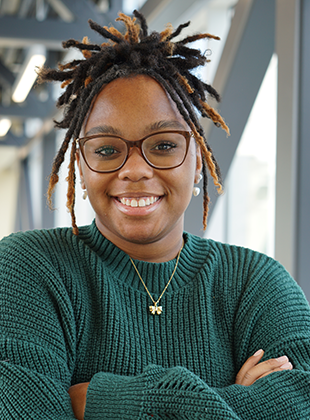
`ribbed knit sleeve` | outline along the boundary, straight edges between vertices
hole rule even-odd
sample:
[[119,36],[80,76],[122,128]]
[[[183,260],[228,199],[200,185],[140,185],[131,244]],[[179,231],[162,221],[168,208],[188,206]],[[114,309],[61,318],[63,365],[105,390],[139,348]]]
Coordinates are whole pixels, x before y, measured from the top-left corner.
[[75,418],[72,409],[68,391],[74,366],[74,344],[75,336],[73,314],[68,294],[59,280],[59,275],[41,250],[41,245],[34,234],[19,237],[18,235],[0,242],[0,400],[0,416],[1,420],[18,419],[32,419],[37,420],[50,419],[71,420]]
[[178,419],[182,420],[207,419],[272,420],[282,419],[299,420],[305,420],[310,418],[310,407],[309,372],[294,371],[276,372],[257,381],[251,386],[232,385],[219,389],[210,387],[194,374],[183,367],[176,367],[168,369],[158,366],[149,366],[144,373],[132,378],[102,373],[95,375],[89,386],[85,416],[85,420],[107,418],[114,420],[148,419],[152,418],[166,420]]

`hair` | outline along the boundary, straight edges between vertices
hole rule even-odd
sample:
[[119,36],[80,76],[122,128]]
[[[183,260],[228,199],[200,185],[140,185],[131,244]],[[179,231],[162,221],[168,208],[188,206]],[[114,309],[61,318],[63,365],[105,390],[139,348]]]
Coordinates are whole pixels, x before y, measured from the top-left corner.
[[218,112],[207,103],[207,94],[219,102],[221,98],[215,89],[195,76],[192,71],[209,60],[197,49],[189,48],[187,44],[206,38],[219,39],[218,37],[205,33],[186,37],[178,41],[173,41],[191,22],[180,25],[175,31],[170,24],[161,32],[149,32],[144,15],[135,10],[132,18],[120,12],[116,21],[122,21],[127,29],[125,35],[113,27],[102,27],[89,19],[89,26],[108,41],[99,45],[90,43],[85,36],[82,42],[71,39],[63,43],[64,48],[74,47],[81,51],[84,57],[64,65],[59,64],[57,69],[42,68],[39,72],[39,83],[47,81],[60,81],[65,91],[58,99],[57,107],[65,109],[62,121],[55,121],[55,127],[67,129],[64,140],[54,160],[47,193],[48,204],[52,209],[52,195],[59,178],[58,173],[70,144],[72,141],[68,176],[67,207],[71,215],[73,234],[78,234],[74,209],[75,199],[75,174],[76,142],[95,97],[101,90],[103,86],[118,78],[124,78],[137,75],[146,75],[156,80],[176,104],[178,110],[192,131],[196,142],[201,149],[203,166],[203,226],[206,230],[209,199],[207,190],[208,170],[218,191],[222,193],[222,181],[219,167],[210,147],[205,138],[203,129],[199,121],[197,111],[201,116],[211,119],[216,126],[221,126],[229,135],[229,129]]

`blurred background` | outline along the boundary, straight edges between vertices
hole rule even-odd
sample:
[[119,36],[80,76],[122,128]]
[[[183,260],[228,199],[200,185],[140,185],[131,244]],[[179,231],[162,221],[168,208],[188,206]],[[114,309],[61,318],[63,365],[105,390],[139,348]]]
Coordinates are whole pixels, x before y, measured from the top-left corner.
[[[209,185],[211,204],[207,232],[202,231],[202,196],[193,199],[187,211],[185,229],[194,234],[255,249],[278,259],[296,279],[310,300],[310,283],[308,276],[310,269],[310,177],[308,127],[310,115],[310,45],[310,0],[0,0],[0,238],[18,230],[36,229],[70,225],[71,221],[65,207],[67,163],[63,165],[60,181],[54,196],[55,211],[48,210],[45,195],[52,161],[65,133],[53,128],[53,119],[58,119],[60,111],[56,109],[55,102],[60,93],[59,85],[36,85],[35,67],[43,65],[56,68],[57,63],[69,61],[78,52],[62,50],[61,42],[70,38],[81,39],[86,35],[93,41],[103,42],[89,28],[86,20],[90,18],[103,25],[113,24],[119,10],[131,15],[133,9],[140,9],[147,19],[150,29],[162,30],[169,21],[174,27],[189,20],[191,24],[185,33],[208,32],[220,36],[222,41],[200,41],[193,46],[201,49],[212,60],[201,72],[201,77],[220,92],[222,100],[218,108],[230,127],[230,137],[207,121],[202,121],[209,142],[220,165],[225,183],[225,193],[218,198],[210,181]],[[78,225],[89,224],[94,216],[88,201],[83,201],[80,186],[77,181],[76,215]]]

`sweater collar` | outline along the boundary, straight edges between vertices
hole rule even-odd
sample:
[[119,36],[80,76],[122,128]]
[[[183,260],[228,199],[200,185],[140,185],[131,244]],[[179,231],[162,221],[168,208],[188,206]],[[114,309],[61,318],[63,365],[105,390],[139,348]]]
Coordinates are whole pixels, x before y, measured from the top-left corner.
[[[91,225],[80,228],[79,238],[104,262],[105,269],[110,272],[112,276],[136,289],[145,290],[133,267],[128,255],[103,236],[94,222]],[[209,244],[208,240],[184,232],[183,236],[184,240],[184,246],[181,253],[177,269],[167,291],[170,293],[178,289],[183,287],[194,279],[208,259],[209,249]],[[152,263],[139,260],[134,261],[139,272],[151,293],[157,293],[161,292],[167,283],[172,273],[176,263],[176,259],[161,263]]]

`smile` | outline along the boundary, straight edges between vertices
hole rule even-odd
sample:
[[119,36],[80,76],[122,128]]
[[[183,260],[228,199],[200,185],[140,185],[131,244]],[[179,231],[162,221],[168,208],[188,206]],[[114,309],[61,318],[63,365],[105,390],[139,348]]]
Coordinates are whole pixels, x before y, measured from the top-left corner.
[[118,200],[123,204],[129,207],[144,207],[149,206],[159,200],[159,198],[157,195],[156,197],[152,196],[150,197],[142,197],[138,199],[139,198],[129,198],[123,197]]

